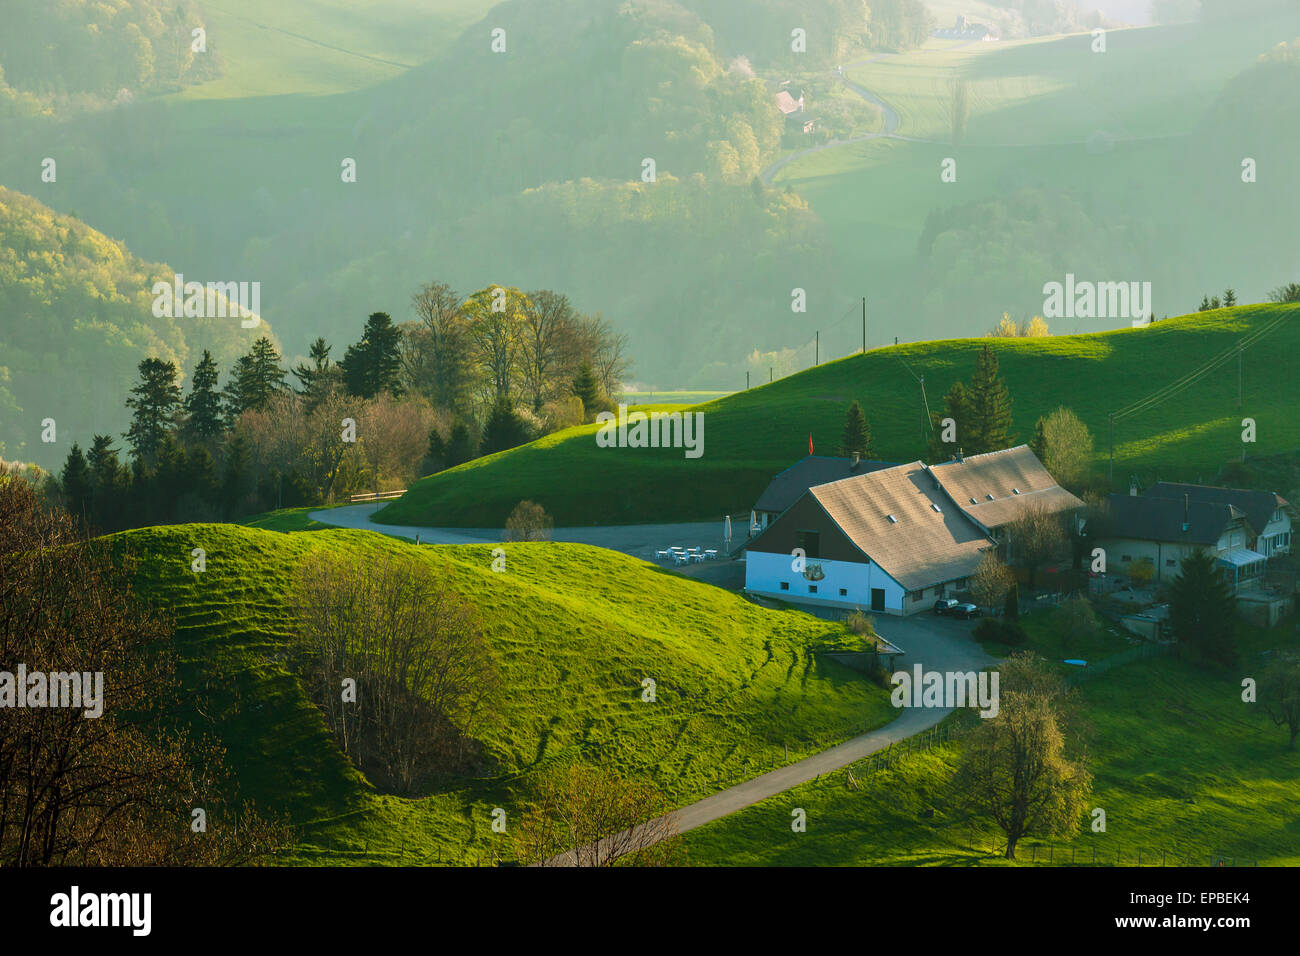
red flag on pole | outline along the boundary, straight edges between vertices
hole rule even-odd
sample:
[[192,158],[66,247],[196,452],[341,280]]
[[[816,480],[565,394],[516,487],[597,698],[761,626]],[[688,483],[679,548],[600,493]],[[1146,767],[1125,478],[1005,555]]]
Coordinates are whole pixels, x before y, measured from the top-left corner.
[[810,456],[814,454],[814,450],[813,439],[810,433],[809,439],[808,450]]

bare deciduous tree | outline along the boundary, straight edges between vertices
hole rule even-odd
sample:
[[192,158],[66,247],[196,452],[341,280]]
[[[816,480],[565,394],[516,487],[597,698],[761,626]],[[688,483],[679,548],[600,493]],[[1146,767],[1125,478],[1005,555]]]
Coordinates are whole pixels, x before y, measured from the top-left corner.
[[584,764],[574,764],[542,779],[534,802],[523,815],[516,830],[516,849],[521,860],[543,866],[603,867],[617,865],[668,866],[685,864],[685,847],[677,834],[675,815],[659,790],[650,781],[625,779],[611,770]]
[[[136,563],[106,540],[84,541],[67,513],[49,511],[26,482],[0,476],[0,670],[9,675],[12,694],[25,694],[28,707],[6,707],[0,720],[0,866],[238,865],[266,860],[289,843],[289,828],[240,804],[218,747],[184,731],[181,686],[176,672],[171,623],[136,600],[131,585]],[[33,706],[31,675],[66,689],[75,674],[79,706]],[[207,833],[191,833],[191,808],[207,811]],[[16,678],[20,663],[30,677],[20,686]],[[185,701],[195,705],[197,695],[186,693]]]
[[464,769],[481,754],[475,737],[493,717],[501,680],[473,608],[443,583],[449,573],[445,567],[437,572],[421,555],[385,556],[359,572],[355,562],[323,551],[305,559],[294,578],[293,597],[300,635],[313,648],[313,695],[344,750],[378,784],[402,793],[414,792],[435,775]]
[[506,521],[505,541],[533,541],[550,540],[554,522],[540,505],[530,500],[523,500],[515,507]]
[[1009,525],[1008,544],[1013,559],[1027,569],[1029,588],[1035,587],[1037,573],[1044,563],[1062,554],[1067,544],[1062,518],[1040,504],[1029,507]]
[[1266,713],[1276,726],[1285,726],[1289,732],[1288,749],[1295,750],[1296,739],[1300,734],[1300,657],[1293,653],[1280,655],[1266,670],[1262,677],[1258,693]]
[[1014,579],[1009,569],[1003,564],[994,551],[990,550],[985,552],[970,580],[970,589],[978,605],[990,608],[1002,602]]

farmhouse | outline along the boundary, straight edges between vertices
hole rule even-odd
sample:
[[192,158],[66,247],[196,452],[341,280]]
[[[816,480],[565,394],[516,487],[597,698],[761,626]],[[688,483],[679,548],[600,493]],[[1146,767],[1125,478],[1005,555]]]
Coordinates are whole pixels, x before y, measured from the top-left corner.
[[804,110],[805,103],[804,94],[801,88],[784,86],[776,95],[776,103],[781,113],[787,116]]
[[993,542],[948,499],[924,464],[919,461],[869,471],[810,487],[746,546],[746,591],[809,604],[868,608],[879,613],[907,615],[927,607],[926,600],[961,589]]
[[765,529],[782,513],[792,506],[809,488],[841,479],[893,467],[896,463],[861,459],[856,455],[850,458],[808,455],[774,477],[758,499],[754,508],[755,522],[759,530]]
[[997,544],[1005,561],[1014,558],[1014,544],[1010,526],[1018,519],[1036,509],[1042,509],[1050,514],[1069,516],[1078,524],[1085,506],[1083,501],[1059,485],[1027,445],[1020,445],[1012,448],[968,457],[958,456],[951,461],[934,465],[930,471],[949,501]]

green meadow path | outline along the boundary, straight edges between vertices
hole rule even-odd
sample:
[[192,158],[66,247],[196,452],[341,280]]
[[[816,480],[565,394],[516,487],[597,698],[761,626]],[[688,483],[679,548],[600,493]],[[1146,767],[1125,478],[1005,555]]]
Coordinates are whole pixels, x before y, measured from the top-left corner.
[[[682,834],[776,796],[827,773],[834,772],[936,726],[955,708],[907,708],[892,722],[783,767],[778,768],[687,805],[659,819],[640,825],[660,834]],[[904,650],[900,670],[919,664],[927,671],[976,671],[998,662],[971,638],[969,628],[950,619],[933,618],[924,612],[907,619],[885,619],[878,622],[879,633]],[[573,850],[546,861],[549,866],[575,866]],[[610,839],[614,843],[625,842],[626,833]]]

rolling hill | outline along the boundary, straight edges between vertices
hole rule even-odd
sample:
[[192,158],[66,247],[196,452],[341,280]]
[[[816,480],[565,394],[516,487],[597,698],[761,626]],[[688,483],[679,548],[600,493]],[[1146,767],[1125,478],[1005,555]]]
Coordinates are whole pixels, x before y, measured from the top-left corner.
[[[1286,734],[1241,699],[1239,679],[1208,674],[1176,659],[1163,658],[1121,666],[1082,685],[1082,714],[1094,729],[1088,752],[1094,779],[1093,806],[1106,810],[1106,831],[1094,833],[1085,824],[1072,840],[1025,840],[1017,851],[1018,863],[1069,865],[1072,855],[1082,864],[1136,866],[1140,850],[1143,865],[1208,865],[1221,856],[1227,865],[1295,866],[1300,863],[1300,837],[1293,808],[1300,793],[1300,754],[1286,751]],[[950,784],[960,753],[961,739],[906,758],[894,768],[870,773],[854,769],[862,789],[850,790],[840,773],[795,789],[689,833],[686,841],[695,864],[759,866],[772,865],[1003,865],[994,824],[961,810],[951,796]],[[789,826],[791,807],[807,811],[808,832],[794,835]]]
[[[787,758],[791,760],[893,716],[885,692],[815,652],[824,640],[843,636],[843,628],[799,613],[763,610],[727,592],[600,548],[548,543],[506,545],[507,571],[493,573],[491,546],[418,547],[368,532],[332,531],[285,534],[227,525],[182,525],[123,532],[111,540],[139,557],[138,594],[175,614],[184,687],[209,699],[190,719],[225,745],[243,796],[288,815],[301,834],[288,862],[463,863],[511,853],[490,834],[492,807],[514,808],[538,771],[579,758],[651,778],[677,803],[696,799]],[[444,571],[455,590],[477,610],[506,685],[499,722],[482,738],[492,768],[485,778],[457,781],[415,800],[378,793],[342,755],[289,663],[295,651],[294,625],[286,601],[294,568],[307,554],[324,549],[365,567],[397,553],[416,554]],[[207,550],[207,572],[190,572],[190,551],[197,546]],[[642,679],[657,681],[657,703],[641,702]]]
[[1125,483],[1129,475],[1193,480],[1211,477],[1222,463],[1242,455],[1241,419],[1253,416],[1259,429],[1251,455],[1285,452],[1300,447],[1294,396],[1277,384],[1295,379],[1300,364],[1300,305],[1258,305],[1219,310],[1158,322],[1146,328],[1031,339],[961,339],[892,346],[834,361],[770,384],[692,407],[704,415],[704,455],[689,461],[680,449],[599,449],[594,425],[579,427],[424,478],[376,515],[376,521],[405,525],[499,527],[520,499],[536,500],[561,524],[613,524],[708,519],[747,512],[772,476],[806,454],[810,433],[819,452],[833,455],[850,402],[860,401],[871,425],[876,457],[902,463],[925,455],[921,377],[931,412],[942,409],[942,396],[955,381],[969,379],[979,348],[992,344],[1014,403],[1014,424],[1022,442],[1030,439],[1036,419],[1065,404],[1093,431],[1098,474],[1107,460],[1107,416],[1190,373],[1249,333],[1280,323],[1244,352],[1244,404],[1238,412],[1235,362],[1231,362],[1175,396],[1124,421],[1114,430],[1116,480]]

